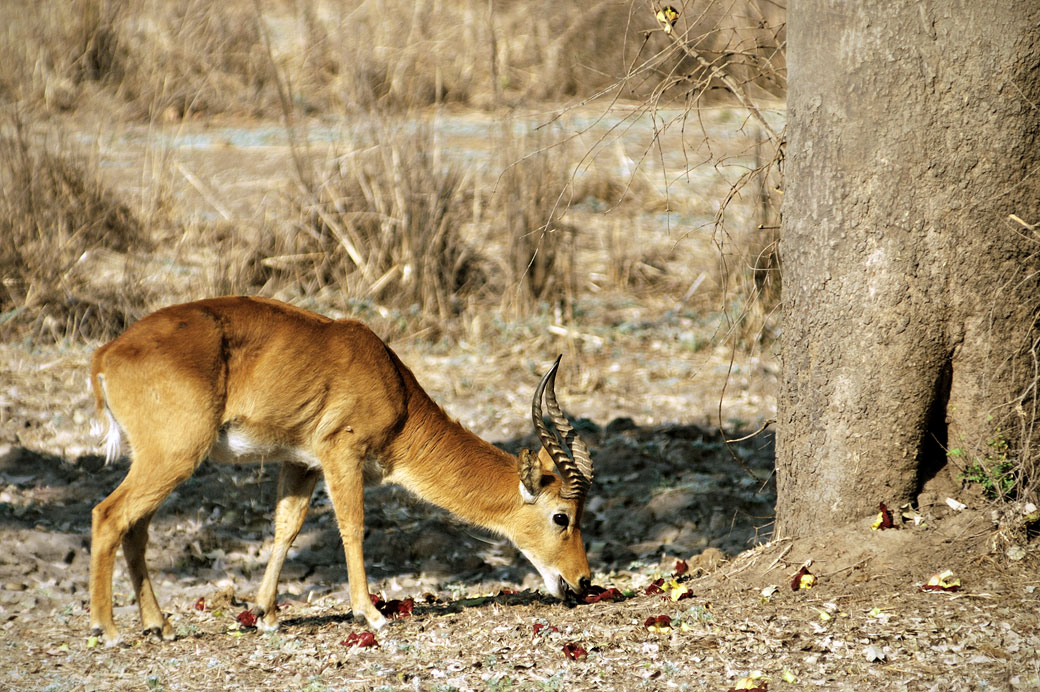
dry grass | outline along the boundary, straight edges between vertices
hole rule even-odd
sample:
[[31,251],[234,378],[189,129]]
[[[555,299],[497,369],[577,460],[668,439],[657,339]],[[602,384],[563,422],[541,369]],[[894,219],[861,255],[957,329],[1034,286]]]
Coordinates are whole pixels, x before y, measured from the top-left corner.
[[679,25],[693,51],[704,57],[707,68],[663,39],[650,6],[624,0],[603,0],[591,3],[489,3],[472,0],[435,0],[331,3],[318,0],[265,3],[236,0],[222,4],[193,0],[111,2],[96,0],[43,3],[15,0],[0,7],[0,19],[7,27],[0,54],[5,70],[0,79],[0,95],[6,100],[41,106],[58,113],[105,103],[125,104],[133,118],[173,118],[220,114],[277,115],[281,96],[287,95],[303,113],[409,109],[433,104],[461,103],[479,107],[520,104],[535,100],[584,97],[603,92],[656,100],[661,93],[700,100],[719,84],[718,73],[724,72],[775,96],[783,91],[783,15],[773,4],[750,0],[735,4],[710,3],[704,8],[684,7]]
[[[410,133],[381,128],[358,143],[353,153],[331,156],[324,169],[306,177],[313,183],[300,182],[301,193],[292,200],[299,220],[293,234],[282,237],[281,254],[299,260],[288,274],[305,294],[336,286],[349,301],[371,301],[405,310],[418,306],[424,318],[444,321],[458,315],[466,298],[486,281],[478,258],[459,233],[471,217],[472,209],[467,202],[467,179],[457,164],[447,163],[428,128],[421,127]],[[271,257],[265,262],[274,267],[279,261]]]
[[7,68],[0,89],[5,98],[54,111],[67,111],[95,107],[101,103],[126,104],[130,117],[171,119],[202,113],[262,113],[277,106],[273,69],[261,42],[261,26],[249,3],[208,3],[192,0],[157,3],[144,2],[117,3],[100,0],[72,0],[67,3],[7,2],[0,15],[7,23],[8,38],[0,54]]
[[137,291],[99,289],[78,267],[90,252],[103,248],[116,253],[149,253],[152,239],[130,208],[99,181],[96,164],[68,152],[69,148],[61,135],[32,131],[18,118],[13,118],[0,137],[0,235],[6,239],[0,246],[0,269],[3,289],[0,295],[0,316],[5,334],[26,330],[31,335],[53,339],[95,337],[123,329],[134,319],[142,295]]
[[574,246],[576,229],[561,219],[574,198],[572,183],[574,157],[569,146],[555,146],[544,133],[515,135],[510,123],[503,131],[498,163],[501,173],[495,184],[490,206],[502,221],[507,247],[503,248],[506,259],[503,268],[510,290],[503,292],[503,307],[519,314],[529,313],[539,305],[548,302],[558,311],[572,312],[577,286]]
[[[18,133],[5,146],[4,172],[13,182],[4,199],[9,222],[18,226],[18,247],[5,255],[5,311],[20,310],[10,326],[47,319],[52,335],[107,335],[162,298],[179,299],[226,291],[257,291],[284,297],[321,296],[315,303],[350,313],[373,304],[380,316],[419,315],[405,330],[444,323],[478,299],[520,317],[548,308],[556,320],[573,321],[575,306],[591,286],[583,276],[594,270],[612,288],[671,294],[692,281],[668,275],[677,254],[664,243],[632,248],[625,230],[640,209],[668,204],[640,171],[619,173],[587,156],[581,145],[545,134],[519,136],[504,128],[498,137],[496,169],[477,178],[449,165],[428,134],[377,133],[321,158],[297,145],[295,185],[286,198],[291,215],[242,227],[238,218],[218,226],[164,206],[172,194],[169,180],[157,180],[142,202],[105,188],[92,161],[76,159],[60,136],[61,124],[46,126],[52,145],[40,145]],[[651,7],[626,1],[579,4],[439,0],[330,3],[319,0],[265,3],[237,0],[227,3],[78,0],[57,4],[19,0],[0,7],[7,40],[0,42],[0,98],[37,123],[59,114],[80,129],[85,117],[147,123],[153,127],[215,117],[281,117],[292,133],[303,119],[319,115],[411,113],[435,103],[493,107],[603,93],[647,98],[654,107],[675,96],[690,104],[706,103],[723,74],[744,78],[745,87],[782,76],[782,19],[753,0],[734,6],[680,7],[681,19],[670,36],[660,30]],[[769,234],[724,230],[730,262],[713,274],[713,288],[722,299],[768,316],[772,305],[756,306],[774,272]],[[159,243],[175,247],[171,261],[180,265],[187,253],[210,263],[176,288],[142,286],[129,301],[124,286],[155,268],[138,259]],[[87,268],[111,275],[117,263],[122,281],[101,282],[116,298],[106,301],[99,286],[75,290],[67,272],[87,251]],[[113,213],[126,220],[133,243],[87,230],[67,232],[71,210],[101,217],[76,219],[85,229],[108,228]],[[612,211],[608,231],[571,209],[576,202]],[[43,213],[31,204],[47,186],[68,204]],[[581,247],[605,248],[609,257],[596,268],[579,256]],[[18,256],[32,247],[35,260],[25,265]],[[761,314],[747,333],[762,333]],[[73,193],[70,176],[86,181]],[[78,203],[76,194],[103,202]],[[29,224],[13,221],[27,214],[35,219]]]
[[[761,17],[751,1],[734,15],[681,7],[684,51],[658,28],[650,7],[625,1],[581,5],[439,1],[334,4],[315,0],[289,3],[75,0],[59,5],[22,1],[0,7],[8,38],[0,46],[0,97],[24,114],[3,130],[4,222],[17,242],[3,254],[5,332],[35,338],[101,338],[161,304],[218,293],[257,292],[368,319],[389,334],[445,334],[483,311],[503,320],[530,319],[573,325],[592,316],[612,324],[611,305],[637,302],[680,309],[715,310],[734,322],[725,329],[755,341],[768,332],[775,296],[775,199],[763,193],[760,214],[728,222],[722,210],[715,219],[721,263],[707,271],[705,251],[681,247],[683,237],[654,231],[655,216],[683,212],[702,218],[715,190],[705,190],[699,201],[661,191],[678,162],[653,149],[669,136],[662,128],[635,165],[622,151],[620,130],[595,143],[548,127],[525,133],[531,121],[509,120],[489,137],[493,163],[476,171],[438,141],[416,110],[437,103],[497,106],[602,93],[649,95],[652,110],[676,93],[689,103],[707,100],[712,75],[693,101],[672,87],[698,80],[687,67],[695,53],[731,76],[737,62],[778,72],[776,17]],[[176,157],[159,145],[145,154],[145,170],[133,184],[101,170],[96,150],[86,156],[65,130],[81,135],[92,119],[147,126],[146,138],[200,121],[225,122],[234,117],[280,117],[293,143],[293,166],[277,214],[252,217],[231,214],[216,200],[222,220],[208,219],[183,203]],[[381,127],[359,125],[324,153],[307,144],[304,122],[347,114],[361,124],[374,115]],[[721,168],[743,155],[727,145],[700,162]],[[735,186],[731,201],[744,208],[751,188]]]

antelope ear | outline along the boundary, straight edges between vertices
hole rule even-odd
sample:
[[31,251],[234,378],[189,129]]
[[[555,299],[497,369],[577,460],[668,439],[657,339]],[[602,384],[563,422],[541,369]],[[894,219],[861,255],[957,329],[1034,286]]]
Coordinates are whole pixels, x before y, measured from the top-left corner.
[[541,488],[542,469],[538,458],[526,449],[522,449],[518,456],[518,471],[520,479],[519,490],[524,502],[529,504],[534,503]]
[[537,463],[541,466],[542,475],[552,475],[557,471],[556,466],[552,459],[551,455],[545,447],[542,447],[539,451],[537,457]]

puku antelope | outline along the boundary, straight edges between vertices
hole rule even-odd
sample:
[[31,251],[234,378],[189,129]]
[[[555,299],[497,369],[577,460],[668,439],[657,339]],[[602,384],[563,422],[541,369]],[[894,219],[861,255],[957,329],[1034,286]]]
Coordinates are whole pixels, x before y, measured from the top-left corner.
[[[117,546],[121,543],[145,630],[170,640],[174,635],[151,586],[145,559],[149,523],[162,501],[208,457],[220,462],[281,461],[273,547],[253,608],[265,628],[275,628],[277,584],[288,549],[300,530],[318,477],[323,473],[343,541],[354,617],[378,629],[387,622],[370,601],[362,550],[364,485],[392,481],[468,521],[508,537],[536,567],[553,597],[584,593],[591,581],[579,524],[592,476],[592,458],[557,404],[554,387],[559,357],[535,390],[531,414],[543,449],[536,454],[524,449],[515,457],[470,433],[435,404],[395,353],[367,327],[354,320],[335,320],[276,301],[253,297],[223,297],[168,307],[148,315],[94,354],[90,376],[99,419],[107,421],[106,457],[117,458],[124,433],[133,454],[130,469],[122,483],[93,510],[90,581],[90,624],[108,645],[119,641],[112,608],[113,568]],[[542,418],[543,397],[554,431]]]

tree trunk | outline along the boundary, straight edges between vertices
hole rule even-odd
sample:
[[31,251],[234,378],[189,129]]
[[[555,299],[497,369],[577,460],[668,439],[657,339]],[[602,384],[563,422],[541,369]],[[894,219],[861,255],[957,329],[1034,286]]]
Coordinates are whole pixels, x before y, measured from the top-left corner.
[[1033,427],[1040,290],[1040,234],[1008,218],[1013,214],[1034,225],[1040,216],[1040,2],[1007,3],[898,0],[792,0],[788,23],[788,130],[781,252],[783,264],[783,367],[777,440],[777,536],[804,534],[876,512],[879,501],[894,506],[915,501],[922,491],[950,491],[966,458],[985,458],[987,445],[1002,439],[1027,456]]

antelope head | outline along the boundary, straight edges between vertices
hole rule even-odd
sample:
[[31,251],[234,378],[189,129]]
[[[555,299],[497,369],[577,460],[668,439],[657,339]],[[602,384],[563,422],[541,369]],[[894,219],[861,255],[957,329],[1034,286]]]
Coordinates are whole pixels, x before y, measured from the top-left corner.
[[[558,598],[563,598],[569,590],[582,595],[592,583],[580,527],[584,503],[593,477],[593,465],[589,449],[566,419],[556,399],[554,386],[561,355],[540,381],[533,398],[532,417],[542,448],[537,455],[525,449],[518,455],[519,490],[524,502],[514,534],[514,542],[539,571],[548,592]],[[542,408],[543,397],[552,428],[545,423]]]

